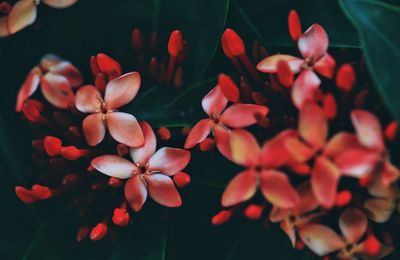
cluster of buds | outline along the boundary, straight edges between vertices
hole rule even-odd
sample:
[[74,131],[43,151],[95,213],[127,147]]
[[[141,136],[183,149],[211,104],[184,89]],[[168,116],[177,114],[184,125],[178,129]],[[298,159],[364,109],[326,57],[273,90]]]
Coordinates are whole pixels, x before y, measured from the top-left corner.
[[[177,188],[182,188],[190,183],[190,176],[183,171],[190,161],[190,152],[183,149],[164,147],[157,149],[157,135],[165,144],[173,138],[171,132],[165,127],[159,128],[156,135],[150,125],[124,110],[141,91],[142,77],[150,77],[155,71],[143,74],[136,71],[124,73],[120,63],[105,54],[101,53],[89,59],[94,81],[94,85],[83,85],[83,79],[78,69],[69,62],[53,55],[47,55],[31,70],[18,93],[16,111],[22,113],[24,119],[32,126],[37,137],[32,143],[34,150],[33,159],[35,163],[33,179],[36,183],[30,188],[19,186],[15,188],[16,195],[25,203],[29,204],[54,197],[62,196],[70,199],[71,208],[78,213],[84,223],[77,232],[77,240],[80,241],[88,237],[95,241],[102,239],[108,232],[110,228],[125,227],[130,223],[133,215],[142,210],[147,197],[166,207],[179,207],[183,203]],[[184,62],[180,57],[184,43],[180,31],[173,31],[168,47],[171,64],[167,71],[160,71],[154,74],[158,79],[167,75],[171,80],[177,73],[177,64]],[[134,36],[134,46],[138,41],[138,36]],[[36,92],[40,86],[42,96]],[[133,34],[137,35],[139,30],[135,29]]]
[[[391,120],[386,110],[376,100],[369,86],[369,81],[362,63],[346,61],[337,67],[337,59],[327,52],[329,41],[327,33],[321,25],[315,24],[303,32],[297,12],[292,9],[288,18],[290,36],[297,45],[301,58],[284,54],[269,55],[256,42],[253,47],[253,58],[256,65],[247,57],[244,42],[233,30],[227,29],[222,37],[222,47],[227,57],[231,59],[240,77],[240,85],[226,75],[221,75],[217,86],[203,98],[202,106],[211,119],[204,119],[194,126],[186,140],[185,149],[206,141],[211,132],[218,149],[224,157],[243,168],[227,185],[222,195],[221,205],[225,208],[212,218],[212,224],[219,225],[225,223],[235,215],[242,215],[251,220],[265,218],[264,223],[279,223],[281,228],[291,240],[293,247],[300,249],[306,247],[317,255],[325,258],[336,257],[343,259],[381,259],[393,251],[395,234],[384,226],[375,224],[386,222],[397,226],[399,216],[393,213],[398,209],[399,194],[398,183],[400,171],[392,162],[390,155],[397,132],[397,124]],[[325,224],[338,222],[339,225],[329,226]],[[266,80],[260,72],[267,73],[268,79]],[[260,127],[251,126],[257,123]]]

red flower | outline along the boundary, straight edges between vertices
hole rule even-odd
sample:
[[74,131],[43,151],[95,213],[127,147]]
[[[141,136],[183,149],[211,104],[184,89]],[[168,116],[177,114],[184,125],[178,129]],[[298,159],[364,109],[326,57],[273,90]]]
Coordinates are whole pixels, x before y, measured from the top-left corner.
[[22,109],[24,101],[34,94],[40,84],[43,96],[53,105],[59,108],[66,109],[68,105],[74,102],[75,98],[71,87],[77,87],[82,84],[82,77],[79,71],[71,63],[60,58],[54,55],[46,55],[41,59],[40,64],[32,69],[25,80],[18,94],[16,107],[16,111],[20,112]]
[[190,159],[190,152],[186,150],[166,147],[159,149],[156,153],[156,138],[154,133],[150,126],[145,121],[141,125],[146,140],[144,145],[139,148],[131,148],[130,153],[133,163],[125,159],[115,155],[103,155],[93,159],[91,165],[99,171],[109,176],[124,179],[128,179],[125,185],[125,197],[131,207],[135,211],[140,211],[147,198],[147,195],[160,204],[169,207],[179,207],[182,202],[179,194],[171,177],[178,173],[186,167]]
[[130,72],[108,82],[105,92],[104,99],[98,89],[90,85],[84,86],[79,89],[76,94],[76,108],[83,113],[92,113],[84,119],[82,123],[83,130],[87,143],[92,146],[99,144],[104,138],[106,131],[106,127],[108,128],[112,137],[117,141],[132,147],[137,147],[142,146],[144,142],[144,138],[138,122],[134,116],[127,113],[117,112],[116,109],[131,102],[136,95],[140,87],[141,79],[139,73],[135,72]]
[[230,152],[228,136],[230,128],[243,128],[254,124],[257,122],[256,117],[257,114],[264,116],[268,113],[269,109],[267,107],[253,104],[233,104],[227,108],[228,100],[224,95],[220,87],[216,86],[203,98],[202,103],[203,110],[206,112],[209,118],[200,120],[192,129],[187,138],[184,147],[185,149],[189,149],[205,140],[211,132],[214,136],[216,141],[216,145],[219,150],[225,157],[230,158]]

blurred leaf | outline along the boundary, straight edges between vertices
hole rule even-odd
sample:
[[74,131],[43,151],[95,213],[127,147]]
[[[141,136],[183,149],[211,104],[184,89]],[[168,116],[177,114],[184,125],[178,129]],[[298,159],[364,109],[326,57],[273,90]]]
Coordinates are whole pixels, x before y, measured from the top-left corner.
[[379,93],[395,118],[400,122],[400,89],[398,86],[398,74],[400,70],[400,35],[397,26],[400,16],[400,7],[372,0],[341,0],[340,3],[347,16],[357,29],[365,56],[367,65],[370,73]]

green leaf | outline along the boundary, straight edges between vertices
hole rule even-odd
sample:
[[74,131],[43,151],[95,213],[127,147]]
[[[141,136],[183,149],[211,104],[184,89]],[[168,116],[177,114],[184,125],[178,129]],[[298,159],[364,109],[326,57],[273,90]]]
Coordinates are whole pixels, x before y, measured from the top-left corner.
[[360,40],[365,56],[367,65],[372,78],[379,93],[394,117],[400,122],[400,89],[398,86],[398,74],[400,70],[400,35],[396,25],[399,23],[400,11],[400,7],[372,0],[341,0],[340,3],[347,16],[357,29]]

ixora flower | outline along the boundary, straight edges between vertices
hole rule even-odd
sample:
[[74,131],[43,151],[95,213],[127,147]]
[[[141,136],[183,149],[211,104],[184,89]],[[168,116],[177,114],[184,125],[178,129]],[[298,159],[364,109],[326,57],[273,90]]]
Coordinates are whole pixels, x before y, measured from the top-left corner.
[[154,200],[160,204],[169,207],[179,207],[182,202],[179,194],[171,177],[183,170],[190,161],[190,152],[182,149],[165,147],[156,151],[156,138],[154,133],[150,126],[146,122],[142,122],[141,125],[145,138],[145,142],[143,146],[139,148],[130,148],[130,155],[133,162],[115,155],[102,155],[92,160],[91,165],[97,170],[109,176],[121,179],[128,179],[125,184],[125,197],[131,208],[135,211],[140,211],[146,200],[148,195]]
[[90,85],[80,87],[76,94],[76,108],[83,113],[91,113],[82,121],[82,128],[87,142],[90,146],[94,146],[100,143],[104,138],[106,131],[106,127],[108,128],[112,137],[117,141],[132,147],[138,147],[144,145],[144,138],[139,124],[134,116],[130,114],[116,111],[116,109],[125,105],[132,101],[137,94],[141,83],[140,74],[136,72],[132,72],[123,75],[108,82],[105,89],[104,100],[99,90],[95,87]]
[[210,118],[200,120],[191,130],[186,140],[184,147],[186,150],[205,140],[210,133],[214,135],[217,147],[221,153],[230,158],[229,138],[228,140],[230,128],[243,128],[257,123],[257,115],[266,116],[269,110],[266,106],[250,104],[243,104],[237,103],[227,107],[228,101],[219,85],[218,85],[210,91],[202,100],[202,105],[203,109]]
[[75,100],[75,96],[71,88],[76,88],[82,84],[82,77],[78,69],[69,62],[62,59],[54,55],[50,54],[42,58],[38,66],[35,66],[29,73],[20,89],[17,98],[16,109],[17,113],[21,111],[25,100],[32,96],[40,85],[43,96],[53,105],[58,108],[65,109],[71,104],[73,104]]
[[324,256],[336,252],[339,259],[353,259],[356,257],[360,257],[363,259],[379,259],[385,257],[393,251],[393,247],[388,247],[382,244],[371,234],[367,235],[367,239],[361,240],[367,231],[368,223],[367,218],[363,212],[355,208],[347,208],[341,215],[339,221],[339,227],[344,237],[338,235],[335,231],[328,227],[320,224],[310,224],[300,229],[299,234],[303,242],[315,253],[320,256]]
[[12,6],[6,2],[2,2],[8,6],[6,14],[4,17],[0,17],[0,37],[8,36],[17,32],[32,24],[36,20],[37,12],[37,6],[42,2],[47,5],[54,8],[65,8],[75,4],[78,0],[19,0]]

